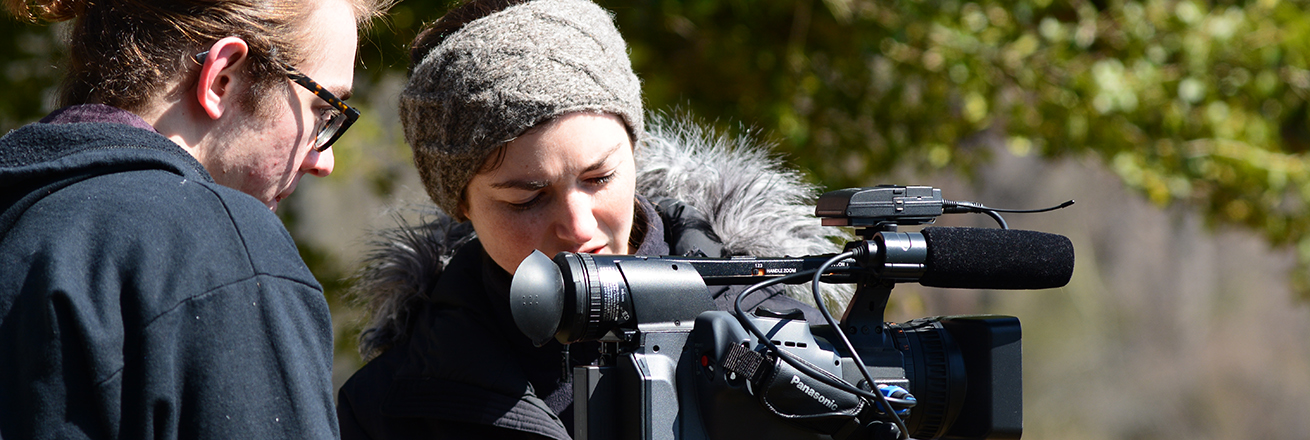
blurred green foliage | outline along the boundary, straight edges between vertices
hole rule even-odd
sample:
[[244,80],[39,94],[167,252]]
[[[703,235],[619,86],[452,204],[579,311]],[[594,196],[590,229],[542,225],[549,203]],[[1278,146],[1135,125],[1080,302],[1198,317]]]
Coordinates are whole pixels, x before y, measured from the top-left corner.
[[828,1],[666,0],[611,5],[632,48],[634,61],[646,81],[646,97],[653,108],[682,103],[699,114],[750,122],[781,134],[781,148],[829,187],[858,185],[899,165],[912,164],[922,169],[951,169],[965,174],[1001,147],[1016,155],[1097,155],[1128,185],[1159,206],[1187,202],[1203,210],[1212,222],[1242,224],[1262,232],[1272,244],[1299,246],[1301,268],[1293,283],[1303,296],[1310,292],[1310,210],[1310,177],[1305,154],[1310,147],[1306,102],[1310,86],[1310,18],[1303,2],[1089,1]]
[[[1051,158],[1092,155],[1104,161],[1125,183],[1159,206],[1184,203],[1202,210],[1213,224],[1240,224],[1261,232],[1271,244],[1298,248],[1300,261],[1292,285],[1310,299],[1310,174],[1305,154],[1310,148],[1310,20],[1305,1],[1116,1],[794,0],[605,0],[600,3],[614,12],[644,86],[649,109],[680,108],[726,125],[735,120],[777,135],[779,150],[829,188],[860,185],[897,167],[955,171],[966,174],[997,151]],[[0,31],[0,84],[6,92],[0,103],[0,129],[12,128],[49,111],[60,56],[53,29],[7,21]],[[405,71],[408,61],[407,44],[422,26],[440,16],[452,2],[443,0],[403,0],[363,43],[360,54],[362,84]],[[379,191],[387,191],[389,176],[376,178]]]
[[4,132],[40,118],[51,110],[59,81],[59,68],[63,62],[62,40],[58,35],[59,26],[39,26],[18,21],[6,14],[0,21],[0,89],[3,93],[0,103],[0,129]]

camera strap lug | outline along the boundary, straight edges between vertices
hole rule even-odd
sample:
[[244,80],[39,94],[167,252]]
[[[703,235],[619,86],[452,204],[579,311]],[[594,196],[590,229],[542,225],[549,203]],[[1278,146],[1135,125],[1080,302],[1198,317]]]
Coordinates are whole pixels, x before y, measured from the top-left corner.
[[722,363],[725,370],[735,373],[739,376],[743,377],[753,384],[758,382],[760,378],[764,376],[764,366],[770,365],[766,356],[762,354],[744,347],[739,344],[732,344],[724,358]]

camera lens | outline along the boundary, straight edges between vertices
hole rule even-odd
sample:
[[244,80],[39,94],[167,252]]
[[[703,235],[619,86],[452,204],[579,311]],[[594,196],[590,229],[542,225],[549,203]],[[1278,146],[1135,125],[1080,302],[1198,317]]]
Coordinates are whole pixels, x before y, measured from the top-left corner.
[[560,253],[552,259],[535,250],[516,270],[510,291],[511,312],[520,330],[539,346],[554,338],[564,343],[598,340],[616,328],[635,329],[642,325],[653,331],[692,322],[699,313],[714,308],[704,281],[692,265],[682,262],[654,257]]
[[563,343],[597,340],[615,327],[630,322],[634,316],[632,299],[628,285],[615,260],[625,257],[602,257],[599,262],[595,256],[590,254],[560,253],[552,260],[537,250],[517,268],[510,290],[512,315],[521,331],[539,347],[554,338]]
[[598,261],[595,255],[585,254],[562,253],[556,256],[555,262],[561,267],[566,266],[570,269],[562,274],[567,291],[581,293],[583,297],[572,300],[572,317],[566,316],[556,336],[562,343],[597,340],[610,330],[631,320],[633,316],[633,307],[627,283],[612,256]]
[[905,357],[904,369],[917,403],[906,423],[912,438],[941,438],[951,427],[963,406],[967,382],[967,376],[961,352],[950,334],[936,318],[925,318],[898,324],[889,323],[888,327]]

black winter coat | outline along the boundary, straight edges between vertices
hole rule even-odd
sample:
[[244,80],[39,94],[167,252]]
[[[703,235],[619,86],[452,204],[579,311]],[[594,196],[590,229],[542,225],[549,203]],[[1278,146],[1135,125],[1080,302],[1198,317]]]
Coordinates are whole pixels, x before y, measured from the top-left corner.
[[[518,330],[509,311],[508,297],[510,276],[485,254],[478,240],[463,245],[445,267],[421,310],[413,316],[407,339],[382,353],[357,372],[340,390],[338,407],[343,439],[395,439],[570,438],[573,423],[571,383],[565,381],[570,366],[590,364],[598,358],[597,343],[575,343],[567,348],[553,340],[538,349]],[[720,257],[721,245],[698,211],[674,200],[661,200],[657,208],[643,199],[637,205],[647,213],[647,233],[636,255],[681,255],[698,252]],[[798,308],[806,311],[810,320],[822,321],[818,311],[773,289],[745,299],[744,306],[750,309],[763,305],[779,310]],[[742,286],[712,288],[710,293],[718,309],[729,310]]]

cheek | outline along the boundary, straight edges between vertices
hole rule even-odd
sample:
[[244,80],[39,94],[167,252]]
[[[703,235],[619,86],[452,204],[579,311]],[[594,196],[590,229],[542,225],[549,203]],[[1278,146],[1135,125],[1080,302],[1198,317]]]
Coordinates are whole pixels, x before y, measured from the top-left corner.
[[301,149],[303,145],[307,150],[310,138],[313,136],[314,121],[312,119],[298,118],[287,111],[286,117],[280,121],[279,134],[279,150],[289,152],[293,154]]
[[279,117],[258,126],[250,126],[241,135],[232,141],[249,146],[246,150],[248,155],[258,159],[259,168],[269,170],[280,170],[286,167],[288,163],[295,161],[297,153],[301,150],[300,145],[308,140],[304,134],[303,125],[288,111],[281,113]]
[[602,209],[597,210],[596,214],[598,222],[603,222],[613,234],[620,234],[630,227],[632,218],[633,198],[632,194],[616,194],[606,200]]
[[267,121],[258,135],[264,150],[264,155],[277,164],[279,168],[289,162],[295,162],[297,153],[308,150],[309,139],[313,136],[314,121],[312,116],[305,108],[296,108],[286,101],[277,103],[265,103],[273,107],[266,109],[269,113]]
[[543,227],[538,220],[540,216],[508,215],[501,214],[493,217],[491,224],[492,233],[496,235],[496,240],[502,243],[502,247],[517,248],[531,248],[537,243],[537,234]]
[[516,267],[505,267],[513,264],[513,260],[525,257],[540,244],[545,227],[541,216],[518,215],[473,209],[470,213],[470,219],[487,253],[507,270],[512,273]]
[[264,172],[278,179],[285,178],[296,173],[308,155],[310,148],[309,143],[311,126],[307,127],[303,122],[299,121],[288,112],[285,117],[279,119],[268,135],[267,141],[259,154],[263,156],[262,165]]
[[619,185],[617,190],[607,193],[600,209],[595,211],[597,221],[601,223],[610,236],[613,245],[620,247],[614,250],[623,253],[629,253],[635,251],[634,249],[626,249],[632,226],[635,206],[635,191],[632,185]]

